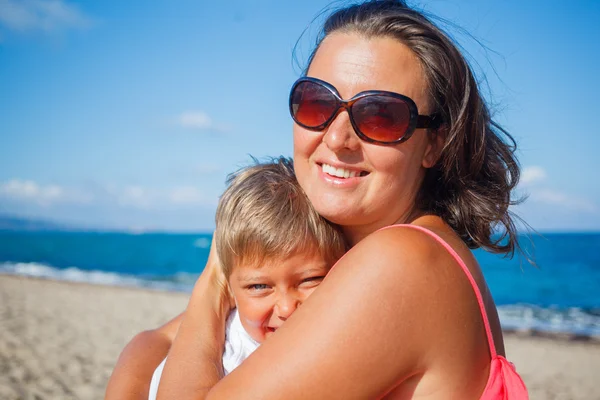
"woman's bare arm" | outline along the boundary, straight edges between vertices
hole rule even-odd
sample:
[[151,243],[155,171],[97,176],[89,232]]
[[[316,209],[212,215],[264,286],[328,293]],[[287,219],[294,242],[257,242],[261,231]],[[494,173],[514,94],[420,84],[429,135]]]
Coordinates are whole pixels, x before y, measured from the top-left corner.
[[147,400],[151,378],[155,369],[167,354],[181,322],[183,313],[176,317],[157,329],[145,331],[138,334],[128,343],[121,353],[109,380],[104,400]]
[[[410,391],[428,384],[421,379],[432,370],[439,369],[439,358],[452,359],[452,374],[469,378],[459,382],[456,392],[469,399],[469,391],[480,394],[486,379],[485,363],[489,360],[477,305],[468,283],[451,257],[423,233],[405,229],[394,229],[375,233],[357,245],[342,259],[316,291],[277,332],[239,367],[219,382],[220,350],[223,325],[219,318],[209,319],[204,326],[199,319],[189,326],[203,329],[202,336],[195,336],[182,325],[176,341],[180,340],[189,358],[197,361],[182,366],[187,373],[185,390],[177,393],[177,399],[266,398],[304,399],[309,398],[378,398],[395,389]],[[211,314],[210,304],[199,291],[195,300],[191,302],[186,312],[191,318],[200,312]],[[433,387],[449,389],[444,394],[452,393],[452,379],[447,379],[446,386],[441,382]],[[465,360],[471,361],[475,358],[482,360],[477,363],[476,376],[469,375],[472,367]],[[204,376],[201,371],[212,371],[212,375]],[[199,346],[193,345],[193,340],[204,342]],[[459,316],[463,322],[457,327],[456,320]]]
[[162,374],[156,400],[169,399],[203,398],[211,387],[215,385],[223,375],[222,359],[225,337],[225,321],[234,304],[224,276],[220,267],[213,238],[207,265],[196,283],[187,308],[183,315],[182,321],[172,346]]

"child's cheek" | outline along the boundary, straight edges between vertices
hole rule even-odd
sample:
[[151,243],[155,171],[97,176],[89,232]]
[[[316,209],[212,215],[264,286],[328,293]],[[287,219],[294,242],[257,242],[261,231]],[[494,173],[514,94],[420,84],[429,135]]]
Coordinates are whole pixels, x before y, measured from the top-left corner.
[[248,318],[245,318],[243,319],[246,325],[252,328],[259,328],[263,325],[262,321]]
[[249,318],[244,318],[244,316],[240,314],[240,319],[245,330],[253,339],[259,343],[262,343],[265,339],[265,334],[266,334],[265,330],[264,325],[262,321]]

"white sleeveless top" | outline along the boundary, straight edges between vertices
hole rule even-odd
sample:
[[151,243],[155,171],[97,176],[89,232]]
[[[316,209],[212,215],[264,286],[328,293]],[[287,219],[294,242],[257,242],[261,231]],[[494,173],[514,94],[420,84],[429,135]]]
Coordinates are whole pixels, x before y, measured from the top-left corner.
[[[230,314],[226,323],[226,329],[225,348],[222,360],[225,374],[227,375],[243,362],[259,345],[245,330],[242,325],[236,308]],[[153,374],[150,386],[149,395],[149,400],[156,400],[159,383],[164,367],[166,361],[166,357],[156,369]]]

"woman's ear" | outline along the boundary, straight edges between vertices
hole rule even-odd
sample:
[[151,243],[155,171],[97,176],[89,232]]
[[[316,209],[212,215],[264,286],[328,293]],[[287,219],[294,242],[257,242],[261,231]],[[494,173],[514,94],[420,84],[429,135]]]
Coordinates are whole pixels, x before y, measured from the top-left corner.
[[448,126],[444,124],[434,130],[428,130],[428,144],[423,158],[422,165],[425,168],[432,168],[438,161],[442,153],[446,141]]

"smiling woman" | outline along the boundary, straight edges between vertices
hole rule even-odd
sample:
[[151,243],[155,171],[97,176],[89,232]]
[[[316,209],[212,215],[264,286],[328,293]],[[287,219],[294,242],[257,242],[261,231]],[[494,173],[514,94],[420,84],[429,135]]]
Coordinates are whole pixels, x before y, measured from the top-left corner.
[[[322,37],[310,59],[306,74],[291,87],[290,111],[294,120],[294,169],[298,183],[317,213],[339,226],[352,248],[339,260],[313,294],[264,344],[235,370],[223,379],[221,364],[225,322],[231,306],[228,294],[217,281],[218,260],[212,256],[196,285],[169,355],[157,398],[302,398],[527,399],[527,390],[513,366],[506,360],[501,329],[493,299],[470,248],[481,248],[510,254],[516,247],[516,234],[508,208],[519,171],[510,135],[507,143],[500,138],[504,131],[492,121],[469,66],[453,42],[436,25],[401,1],[384,0],[359,3],[334,12],[325,22]],[[491,237],[494,227],[505,227],[505,242]],[[172,323],[156,331],[156,335],[174,328]]]
[[[438,160],[442,136],[429,134],[421,128],[412,139],[398,145],[365,145],[363,139],[357,135],[352,122],[351,113],[340,113],[327,128],[318,133],[295,124],[294,131],[294,159],[297,178],[319,213],[329,220],[342,226],[361,226],[350,234],[352,242],[356,243],[369,233],[398,221],[399,215],[406,219],[411,217],[424,174]],[[329,35],[323,40],[310,65],[308,73],[332,84],[344,99],[369,90],[385,90],[394,93],[400,93],[416,103],[420,114],[429,115],[433,108],[430,104],[428,92],[424,91],[426,81],[420,64],[411,50],[396,39],[386,37],[378,38],[366,38],[360,33],[335,33]],[[357,176],[347,179],[326,173],[334,168],[354,171]],[[411,133],[405,128],[397,133],[400,140]],[[379,126],[372,131],[378,132],[387,128]]]

